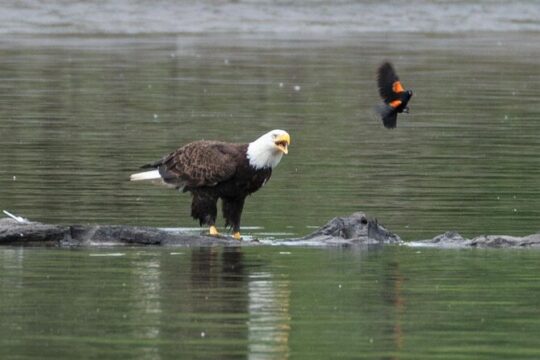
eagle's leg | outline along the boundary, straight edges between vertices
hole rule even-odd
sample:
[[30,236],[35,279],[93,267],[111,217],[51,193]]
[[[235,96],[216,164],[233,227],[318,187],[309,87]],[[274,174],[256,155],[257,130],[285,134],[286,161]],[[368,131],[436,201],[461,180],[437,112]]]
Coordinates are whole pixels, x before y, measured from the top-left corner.
[[232,227],[233,237],[238,240],[241,240],[240,229],[240,222],[244,204],[245,197],[238,198],[222,198],[222,207],[223,215],[226,221],[226,227]]
[[217,214],[217,198],[212,194],[200,192],[193,193],[193,195],[191,211],[191,215],[194,219],[198,219],[201,227],[203,224],[209,226],[209,231],[210,235],[218,237],[219,233],[215,225],[216,218]]

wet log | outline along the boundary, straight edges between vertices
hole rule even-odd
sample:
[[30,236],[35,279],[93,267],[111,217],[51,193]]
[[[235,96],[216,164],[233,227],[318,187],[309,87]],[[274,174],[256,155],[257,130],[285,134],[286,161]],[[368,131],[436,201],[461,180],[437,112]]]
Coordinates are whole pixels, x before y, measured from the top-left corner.
[[[197,235],[148,227],[121,225],[54,225],[25,221],[20,221],[10,218],[2,218],[0,222],[0,245],[25,245],[68,246],[105,245],[165,245],[188,246],[211,246],[215,245],[238,246],[268,244],[265,240],[239,241],[228,236],[213,237],[205,234]],[[400,238],[386,229],[375,220],[369,218],[363,213],[355,213],[346,217],[336,217],[325,225],[306,237],[279,241],[284,244],[299,244],[303,242],[307,245],[325,246],[336,245],[377,245],[401,242]]]
[[319,244],[332,245],[374,245],[397,244],[402,243],[400,237],[388,230],[375,219],[371,219],[364,212],[357,212],[347,216],[334,218],[324,225],[310,234],[301,238],[288,240],[290,242],[304,242],[308,244],[312,243],[315,245]]
[[463,237],[457,232],[450,231],[437,236],[431,239],[408,243],[411,245],[416,245],[443,248],[536,248],[540,247],[540,233],[530,235],[521,237],[505,235],[482,235],[469,239]]
[[0,222],[0,245],[25,245],[62,246],[66,247],[75,246],[106,245],[173,245],[188,246],[233,245],[238,246],[240,242],[230,237],[216,237],[167,231],[151,227],[145,227],[121,225],[52,225],[35,222],[20,223],[10,218],[2,218]]
[[0,219],[0,245],[51,246],[71,247],[76,246],[109,245],[158,245],[181,246],[252,246],[268,244],[315,246],[379,246],[393,244],[447,248],[521,248],[540,247],[540,233],[522,237],[502,235],[484,235],[468,239],[455,232],[447,232],[428,240],[408,242],[402,241],[399,236],[388,230],[374,219],[369,218],[365,213],[357,212],[345,217],[336,217],[306,237],[274,241],[264,240],[239,241],[227,236],[214,237],[204,234],[199,235],[148,227],[121,225],[55,225],[5,218]]

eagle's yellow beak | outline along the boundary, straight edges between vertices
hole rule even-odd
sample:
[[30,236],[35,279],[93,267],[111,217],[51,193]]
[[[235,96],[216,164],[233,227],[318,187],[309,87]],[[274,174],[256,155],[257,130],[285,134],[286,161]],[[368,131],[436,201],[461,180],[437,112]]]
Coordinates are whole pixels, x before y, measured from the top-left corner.
[[277,147],[281,151],[285,154],[288,154],[288,146],[290,143],[290,135],[287,133],[277,136],[274,140],[274,142]]

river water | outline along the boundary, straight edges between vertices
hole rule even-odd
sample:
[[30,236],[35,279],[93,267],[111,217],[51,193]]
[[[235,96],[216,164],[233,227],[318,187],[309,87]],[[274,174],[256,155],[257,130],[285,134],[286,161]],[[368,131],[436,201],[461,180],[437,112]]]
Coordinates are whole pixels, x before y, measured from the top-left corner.
[[230,358],[238,359],[333,358],[408,359],[538,359],[540,355],[537,333],[540,329],[540,288],[537,275],[540,269],[538,252],[489,250],[467,251],[390,247],[377,251],[268,247],[233,249],[205,248],[124,248],[73,250],[0,248],[0,285],[2,305],[0,312],[0,358],[5,359],[58,359],[91,358],[123,359]]
[[[482,233],[524,235],[539,231],[540,203],[540,111],[538,107],[540,6],[533,1],[438,2],[417,0],[406,2],[339,2],[237,1],[157,2],[153,7],[142,1],[95,2],[3,2],[0,20],[0,207],[37,221],[59,223],[105,223],[187,228],[198,233],[197,223],[189,217],[189,196],[146,184],[133,184],[126,180],[138,167],[194,139],[213,139],[247,143],[272,128],[286,128],[293,138],[290,150],[264,188],[247,200],[243,220],[245,236],[269,239],[303,236],[333,217],[363,210],[408,241],[429,238],[450,229],[471,237]],[[476,359],[539,358],[540,313],[539,253],[535,251],[444,250],[391,247],[378,251],[268,247],[242,249],[110,248],[64,250],[3,247],[0,251],[0,357],[8,359],[94,357],[155,359],[176,358],[285,358]],[[414,90],[410,114],[400,116],[397,130],[384,129],[372,109],[379,102],[375,82],[375,68],[386,58],[393,61],[405,86]]]

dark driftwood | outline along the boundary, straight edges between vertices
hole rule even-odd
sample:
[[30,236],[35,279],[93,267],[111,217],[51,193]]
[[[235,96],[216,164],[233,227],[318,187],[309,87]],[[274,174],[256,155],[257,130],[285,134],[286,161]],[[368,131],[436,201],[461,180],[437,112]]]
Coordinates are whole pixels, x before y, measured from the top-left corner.
[[[244,246],[264,244],[268,241],[240,241],[227,237],[213,237],[205,235],[196,235],[162,230],[157,228],[119,225],[52,225],[33,222],[21,223],[9,218],[2,218],[0,222],[0,245],[78,246],[101,245],[163,245],[186,246]],[[388,244],[395,244],[438,247],[444,248],[473,247],[507,248],[512,247],[540,247],[540,233],[523,237],[517,237],[501,235],[485,235],[476,237],[472,239],[466,239],[457,233],[450,232],[437,236],[432,239],[408,243],[401,240],[399,236],[386,229],[375,220],[368,218],[364,213],[359,212],[343,217],[336,217],[320,228],[305,237],[272,242],[287,245],[298,244],[308,246],[378,246]]]
[[0,219],[0,245],[12,244],[17,245],[36,245],[69,246],[133,244],[144,245],[182,245],[186,246],[195,245],[205,246],[210,245],[239,245],[240,241],[227,237],[215,237],[171,232],[149,227],[114,225],[52,225],[33,222],[23,224],[11,219]]
[[287,240],[283,242],[301,241],[314,244],[339,245],[373,245],[396,244],[403,242],[399,236],[391,232],[378,223],[376,219],[370,219],[364,212],[357,212],[348,216],[332,218],[329,222],[312,233],[302,238]]
[[[260,241],[239,241],[227,236],[213,237],[206,235],[196,235],[162,230],[157,228],[119,225],[55,225],[43,224],[35,222],[21,223],[9,218],[0,219],[0,244],[30,245],[72,246],[115,244],[162,245],[201,246],[220,245],[231,246],[260,245]],[[401,241],[399,237],[384,228],[374,220],[368,219],[364,213],[355,213],[349,216],[334,218],[328,223],[311,234],[303,238],[283,240],[282,244],[291,244],[295,242],[304,241],[306,245],[371,245],[397,243]]]
[[432,239],[415,242],[413,244],[443,248],[466,248],[468,247],[475,248],[540,248],[540,233],[530,235],[522,237],[503,235],[481,235],[471,239],[463,238],[459,233],[450,231],[437,236]]

